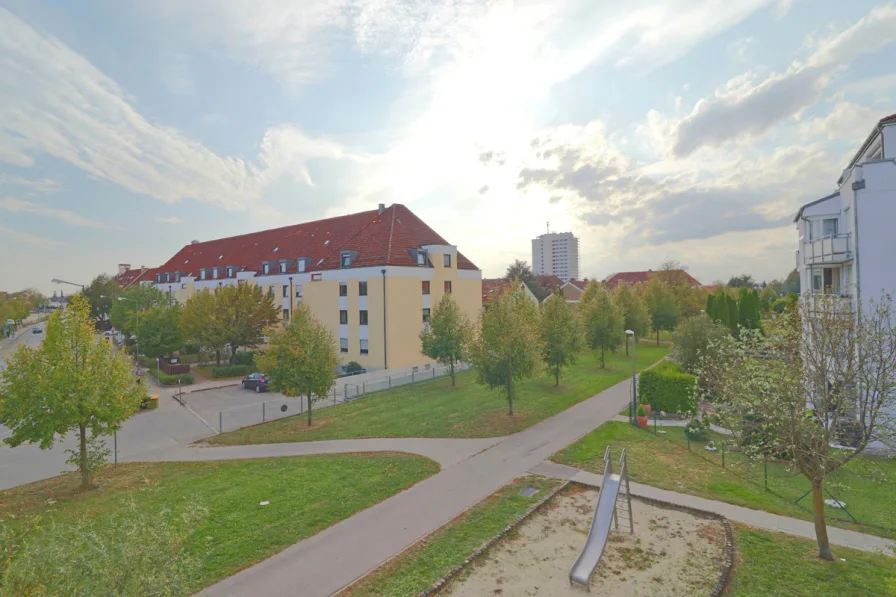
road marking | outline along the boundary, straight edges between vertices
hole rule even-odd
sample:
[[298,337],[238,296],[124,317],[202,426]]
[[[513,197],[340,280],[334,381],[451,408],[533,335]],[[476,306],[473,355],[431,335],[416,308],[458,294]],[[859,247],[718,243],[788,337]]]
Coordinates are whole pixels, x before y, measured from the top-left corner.
[[216,429],[190,407],[186,404],[182,405],[192,414],[204,424],[213,432],[217,435],[220,433],[218,429]]

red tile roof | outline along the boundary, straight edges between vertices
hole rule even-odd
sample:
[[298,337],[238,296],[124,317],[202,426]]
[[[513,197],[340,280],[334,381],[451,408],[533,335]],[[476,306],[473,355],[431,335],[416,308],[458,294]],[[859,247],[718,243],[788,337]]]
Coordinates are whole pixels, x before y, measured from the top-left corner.
[[123,290],[141,281],[155,281],[155,275],[159,268],[148,268],[142,267],[138,269],[130,269],[122,273],[115,276],[114,279],[121,289]]
[[[607,288],[612,289],[621,282],[625,282],[631,285],[647,282],[649,278],[653,277],[659,272],[651,270],[646,271],[622,272],[614,274],[604,281]],[[691,286],[701,286],[698,281],[683,270],[676,270],[685,277],[686,282]]]
[[[445,245],[450,244],[402,204],[394,204],[380,213],[376,210],[362,212],[210,241],[193,243],[185,246],[156,271],[163,273],[181,272],[181,275],[198,277],[201,268],[236,266],[239,271],[262,272],[262,262],[276,262],[282,259],[287,259],[287,272],[297,272],[297,258],[306,258],[306,272],[340,268],[340,252],[345,251],[358,251],[351,268],[389,265],[396,266],[417,266],[414,250],[425,245]],[[473,270],[479,269],[459,251],[455,262],[458,269]]]
[[881,119],[878,123],[882,124],[896,121],[896,114],[892,114]]
[[503,278],[497,278],[493,279],[482,279],[482,300],[483,304],[487,304],[492,298],[496,294],[500,292],[504,289],[510,287],[510,281]]
[[536,275],[535,277],[538,283],[542,288],[552,291],[557,288],[563,285],[564,283],[560,278],[554,275]]

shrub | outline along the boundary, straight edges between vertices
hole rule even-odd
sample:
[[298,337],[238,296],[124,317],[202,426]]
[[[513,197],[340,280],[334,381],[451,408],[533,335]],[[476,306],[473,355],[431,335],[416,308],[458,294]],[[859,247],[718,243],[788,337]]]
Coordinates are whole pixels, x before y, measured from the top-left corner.
[[198,344],[185,343],[180,351],[181,355],[194,355],[199,353],[200,349]]
[[244,376],[249,374],[251,368],[246,365],[233,365],[229,366],[216,367],[212,368],[212,378],[215,379],[220,378]]
[[689,436],[692,439],[696,441],[706,441],[709,436],[708,432],[710,427],[709,421],[705,417],[701,419],[694,417],[685,425],[685,431]]
[[152,366],[151,371],[153,376],[155,376],[159,383],[164,386],[169,386],[178,385],[178,380],[180,380],[180,385],[189,385],[195,383],[191,373],[180,374],[176,375],[169,375],[153,367]]
[[696,377],[681,371],[681,366],[667,360],[658,365],[641,373],[639,381],[639,391],[641,398],[645,397],[655,410],[670,413],[678,413],[683,414],[697,412],[697,398],[695,390],[696,382]]
[[347,374],[353,374],[358,372],[363,369],[362,365],[355,361],[351,361],[346,365],[345,372]]
[[238,352],[232,357],[231,361],[234,366],[238,365],[242,365],[248,367],[254,366],[255,362],[255,353],[251,351],[244,352]]
[[672,335],[673,343],[671,358],[680,365],[687,372],[693,372],[699,363],[700,356],[710,353],[712,344],[721,340],[729,334],[728,329],[714,321],[706,315],[701,314],[684,320],[677,326]]
[[646,410],[643,405],[639,405],[637,411],[637,416],[640,417],[647,417]]

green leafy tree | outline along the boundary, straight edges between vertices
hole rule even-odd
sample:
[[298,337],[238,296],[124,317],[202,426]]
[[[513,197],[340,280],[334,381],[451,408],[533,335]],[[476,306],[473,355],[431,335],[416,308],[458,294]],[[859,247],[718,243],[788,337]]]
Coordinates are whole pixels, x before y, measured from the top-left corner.
[[733,276],[728,280],[727,286],[734,288],[751,288],[756,284],[752,276],[748,274],[742,274],[738,276]]
[[88,452],[88,432],[93,436],[107,435],[119,429],[123,421],[136,411],[144,395],[144,389],[134,382],[134,375],[126,356],[107,343],[96,341],[88,301],[83,297],[75,296],[65,311],[54,313],[47,326],[45,339],[38,348],[22,346],[7,359],[7,367],[0,375],[0,422],[12,432],[3,442],[15,447],[26,442],[38,443],[42,449],[49,449],[61,437],[70,431],[76,431],[79,439],[79,467],[82,487],[89,487],[92,477]]
[[[622,283],[617,285],[612,294],[612,300],[623,316],[623,326],[625,330],[632,330],[637,338],[644,337],[649,332],[651,323],[650,313],[643,293],[633,289],[627,284]],[[628,355],[628,339],[626,336],[625,341],[626,355]]]
[[538,306],[519,292],[512,289],[505,289],[494,298],[489,307],[481,316],[479,332],[471,347],[471,359],[476,368],[478,382],[490,389],[499,389],[508,401],[509,414],[513,416],[513,401],[515,394],[515,386],[520,380],[532,377],[538,373],[541,353],[540,339],[539,310]]
[[677,324],[679,317],[679,309],[673,293],[667,284],[662,283],[659,278],[652,278],[645,286],[645,297],[651,318],[651,326],[656,335],[656,341],[659,345],[659,331],[672,331]]
[[793,269],[784,280],[782,294],[798,294],[801,292],[799,270]]
[[149,358],[156,358],[169,355],[180,348],[183,344],[183,337],[180,324],[181,308],[175,305],[165,307],[161,306],[153,307],[141,315],[137,332],[137,337],[140,351]]
[[725,294],[727,319],[727,324],[731,334],[736,335],[738,332],[739,322],[740,320],[738,304],[733,297]]
[[275,305],[273,296],[269,293],[264,292],[260,286],[249,284],[237,284],[216,289],[217,296],[215,302],[217,320],[222,326],[225,339],[231,350],[231,355],[235,355],[239,348],[255,348],[262,342],[265,329],[277,323],[280,317],[280,309]]
[[558,289],[552,298],[544,303],[541,321],[542,347],[542,359],[548,371],[555,380],[555,385],[559,387],[559,381],[563,368],[575,364],[579,355],[584,347],[584,339],[579,319],[573,306],[564,299]]
[[613,351],[622,345],[624,338],[624,317],[613,301],[609,293],[603,285],[592,280],[581,295],[579,305],[583,325],[585,341],[588,347],[593,350],[600,350],[600,358],[601,368],[605,368],[605,350]]
[[535,296],[540,303],[542,301],[550,295],[550,291],[541,285],[527,262],[522,260],[515,260],[507,269],[505,275],[505,279],[510,280],[518,280],[524,283]]
[[228,341],[221,312],[223,309],[218,306],[219,293],[208,290],[202,290],[189,298],[183,305],[180,319],[182,334],[186,342],[194,343],[202,348],[213,350],[216,355],[217,366],[221,367],[221,352]]
[[441,363],[449,366],[453,386],[455,386],[455,364],[465,359],[472,339],[473,329],[471,324],[450,295],[446,293],[432,312],[429,325],[424,327],[420,335],[423,354]]
[[729,335],[727,327],[716,322],[708,314],[701,314],[684,319],[675,329],[672,334],[673,346],[670,357],[689,373],[695,372],[702,355],[711,355],[714,347]]
[[279,332],[272,336],[269,348],[261,352],[258,361],[261,368],[269,378],[271,387],[289,397],[306,396],[308,401],[307,426],[312,426],[312,403],[326,395],[335,382],[338,357],[335,340],[328,328],[315,319],[306,305],[299,304],[290,322]]
[[777,281],[774,281],[763,288],[759,295],[759,303],[760,313],[771,311],[771,305],[781,296],[779,291],[777,288],[780,284],[776,287]]
[[119,331],[123,333],[128,337],[136,333],[138,316],[154,307],[160,307],[169,305],[171,301],[166,293],[151,285],[135,285],[119,293],[110,310],[109,315],[110,323]]
[[89,283],[82,291],[83,296],[88,300],[90,308],[90,316],[98,323],[107,319],[109,315],[116,298],[120,291],[118,284],[106,274],[100,274]]

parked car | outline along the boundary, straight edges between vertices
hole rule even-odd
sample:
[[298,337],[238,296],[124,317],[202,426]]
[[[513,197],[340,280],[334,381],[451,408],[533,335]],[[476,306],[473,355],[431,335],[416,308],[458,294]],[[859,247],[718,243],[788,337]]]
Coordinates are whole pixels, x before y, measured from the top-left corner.
[[269,382],[268,378],[264,374],[258,373],[252,373],[243,379],[240,386],[244,389],[253,389],[257,393],[263,392],[268,390]]
[[35,327],[32,329],[32,333],[34,334],[38,334],[42,333],[42,329],[39,327]]

